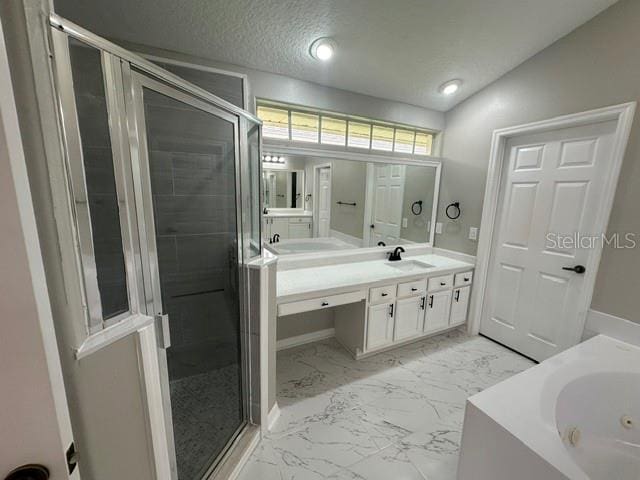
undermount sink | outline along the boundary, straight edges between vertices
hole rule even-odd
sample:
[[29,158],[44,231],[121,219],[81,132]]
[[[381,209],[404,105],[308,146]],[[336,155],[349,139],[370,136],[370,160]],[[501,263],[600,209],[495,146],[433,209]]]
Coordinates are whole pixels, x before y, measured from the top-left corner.
[[386,265],[392,268],[402,271],[411,271],[419,269],[424,269],[433,268],[434,266],[430,264],[414,260],[402,260],[394,262],[387,262]]

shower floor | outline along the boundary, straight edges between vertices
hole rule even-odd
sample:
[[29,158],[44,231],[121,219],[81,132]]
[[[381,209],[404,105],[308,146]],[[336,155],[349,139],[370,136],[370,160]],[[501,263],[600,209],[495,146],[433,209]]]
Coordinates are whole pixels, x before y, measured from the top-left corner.
[[240,419],[228,412],[237,411],[240,402],[238,384],[240,380],[240,370],[238,365],[229,365],[207,372],[178,379],[170,382],[176,455],[178,460],[178,472],[180,480],[190,480],[199,479],[213,459],[212,452],[220,452],[240,423]]

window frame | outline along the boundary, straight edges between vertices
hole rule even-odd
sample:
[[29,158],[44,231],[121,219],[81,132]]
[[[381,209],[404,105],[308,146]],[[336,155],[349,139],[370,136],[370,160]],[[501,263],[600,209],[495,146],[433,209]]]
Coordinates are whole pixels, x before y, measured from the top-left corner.
[[[279,137],[263,134],[264,141],[296,145],[316,145],[331,149],[343,149],[350,151],[378,153],[405,155],[421,158],[434,156],[434,150],[437,144],[437,138],[441,132],[404,124],[393,123],[367,118],[293,105],[256,98],[256,115],[260,108],[274,108],[288,112],[288,138]],[[297,139],[293,139],[292,134],[293,125],[291,120],[294,113],[317,115],[318,119],[318,130],[317,141],[305,141]],[[322,143],[322,124],[324,118],[346,122],[346,132],[344,144]],[[369,126],[369,147],[361,147],[349,145],[349,127],[352,122]],[[391,129],[393,133],[390,150],[377,149],[373,147],[373,132],[376,127],[380,128]],[[398,130],[413,133],[413,143],[411,147],[411,152],[400,152],[396,150],[396,135]],[[415,153],[417,135],[424,135],[431,137],[430,148],[426,153]]]

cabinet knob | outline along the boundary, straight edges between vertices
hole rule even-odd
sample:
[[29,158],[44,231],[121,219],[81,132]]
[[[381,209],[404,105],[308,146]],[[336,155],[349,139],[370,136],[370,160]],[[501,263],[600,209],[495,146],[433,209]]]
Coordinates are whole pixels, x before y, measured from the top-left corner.
[[41,465],[33,464],[27,464],[29,465],[24,465],[15,469],[6,476],[4,480],[47,480],[50,478],[50,474],[47,468]]
[[381,296],[384,297],[388,296],[388,293],[381,293]]
[[440,282],[440,286],[445,286],[446,284],[446,282]]
[[417,291],[418,289],[414,287],[412,287],[411,290],[413,292]]
[[328,306],[329,304],[329,303],[325,301],[321,303],[321,306]]

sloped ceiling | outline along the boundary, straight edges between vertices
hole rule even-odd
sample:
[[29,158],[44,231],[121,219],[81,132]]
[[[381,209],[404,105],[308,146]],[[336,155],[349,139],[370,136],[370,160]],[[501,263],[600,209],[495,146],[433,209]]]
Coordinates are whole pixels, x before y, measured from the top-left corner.
[[[446,111],[611,5],[617,0],[55,0],[56,12],[100,35],[281,74],[333,87],[439,110]],[[308,50],[312,40],[322,36],[331,36],[338,45],[337,54],[330,63],[321,63],[309,57]],[[452,78],[463,78],[464,84],[459,93],[452,97],[443,97],[438,91],[439,85]]]

